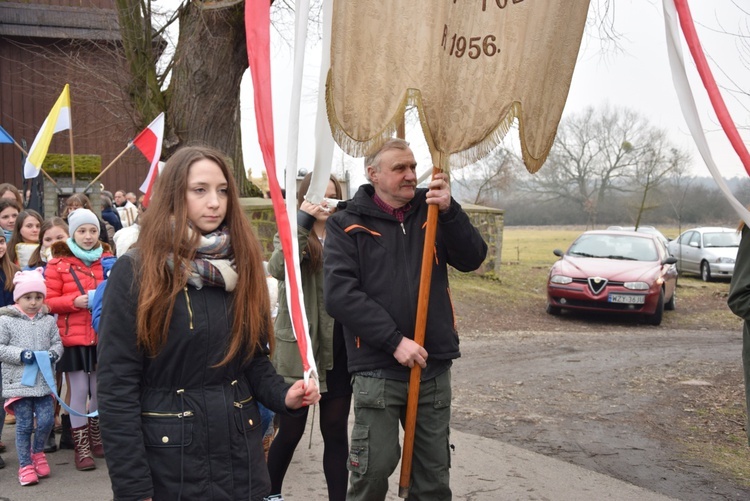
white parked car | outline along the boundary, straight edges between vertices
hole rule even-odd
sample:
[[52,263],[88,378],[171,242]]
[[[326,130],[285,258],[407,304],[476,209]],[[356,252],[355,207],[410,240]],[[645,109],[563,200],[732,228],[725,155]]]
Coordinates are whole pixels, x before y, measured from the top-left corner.
[[685,231],[677,238],[669,242],[668,247],[670,254],[677,258],[678,271],[699,274],[703,280],[707,282],[716,277],[731,277],[733,273],[740,239],[740,235],[736,229],[721,227],[700,227]]
[[640,225],[637,229],[633,226],[611,226],[606,229],[609,230],[635,231],[639,232],[652,234],[658,237],[665,247],[668,245],[669,239],[653,226],[649,225]]

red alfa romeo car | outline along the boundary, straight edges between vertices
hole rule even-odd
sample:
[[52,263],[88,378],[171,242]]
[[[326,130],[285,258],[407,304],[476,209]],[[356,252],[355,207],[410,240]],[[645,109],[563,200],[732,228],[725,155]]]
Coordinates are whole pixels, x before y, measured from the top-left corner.
[[665,246],[653,235],[628,231],[607,230],[603,231],[588,231],[579,236],[564,254],[560,249],[553,252],[561,258],[550,268],[547,287],[548,298],[547,313],[558,315],[563,309],[599,311],[640,314],[652,325],[661,324],[664,309],[673,310],[675,306],[675,292],[677,280],[676,258],[669,255]]

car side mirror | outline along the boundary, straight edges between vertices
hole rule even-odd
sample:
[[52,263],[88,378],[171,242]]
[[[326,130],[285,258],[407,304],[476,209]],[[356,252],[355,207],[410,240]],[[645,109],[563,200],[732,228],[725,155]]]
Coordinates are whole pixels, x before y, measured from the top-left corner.
[[553,252],[553,254],[559,257],[561,257],[565,254],[564,253],[562,250],[558,249],[554,249]]
[[700,248],[700,246],[698,242],[691,242],[690,241],[689,246],[697,248]]
[[677,259],[677,258],[673,256],[669,256],[663,260],[663,264],[667,264],[669,265],[676,264],[678,260]]

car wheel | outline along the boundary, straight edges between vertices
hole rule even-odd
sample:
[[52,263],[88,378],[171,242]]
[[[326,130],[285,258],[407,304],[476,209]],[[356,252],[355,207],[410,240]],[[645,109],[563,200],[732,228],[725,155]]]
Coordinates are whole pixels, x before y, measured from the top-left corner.
[[546,312],[551,315],[560,315],[562,309],[559,307],[554,306],[548,303],[546,307]]
[[712,277],[709,263],[705,261],[704,260],[701,264],[701,278],[706,282],[710,282],[712,279]]
[[664,292],[662,288],[659,296],[657,306],[655,311],[653,314],[649,315],[647,319],[649,324],[656,326],[660,325],[662,321],[664,308]]
[[675,310],[676,302],[676,294],[677,296],[676,288],[677,284],[675,282],[675,289],[673,292],[672,296],[668,302],[664,304],[664,309],[670,311],[671,311]]

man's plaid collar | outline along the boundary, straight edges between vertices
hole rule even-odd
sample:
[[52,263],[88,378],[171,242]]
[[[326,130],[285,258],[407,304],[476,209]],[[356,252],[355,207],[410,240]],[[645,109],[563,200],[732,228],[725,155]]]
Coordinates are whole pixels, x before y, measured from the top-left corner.
[[407,203],[407,204],[399,208],[395,208],[384,202],[375,192],[372,197],[373,202],[382,210],[386,213],[391,215],[396,218],[399,222],[403,223],[405,217],[405,213],[411,208],[411,203]]

